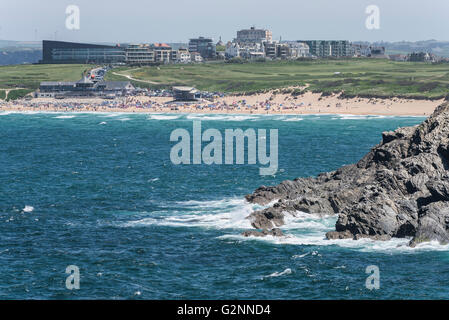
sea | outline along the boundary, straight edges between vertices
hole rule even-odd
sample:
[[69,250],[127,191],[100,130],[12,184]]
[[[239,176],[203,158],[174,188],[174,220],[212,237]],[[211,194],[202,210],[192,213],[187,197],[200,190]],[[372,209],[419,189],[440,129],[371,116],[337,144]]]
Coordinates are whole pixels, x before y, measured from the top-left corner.
[[[357,161],[380,141],[383,131],[419,124],[425,118],[320,114],[314,115],[173,114],[91,113],[28,113],[0,112],[0,299],[449,299],[449,247],[430,242],[411,249],[407,245],[409,239],[395,239],[388,241],[358,240],[325,240],[325,233],[334,229],[337,216],[319,217],[299,212],[295,217],[289,216],[283,230],[285,237],[245,238],[240,233],[251,228],[247,215],[263,206],[247,203],[244,197],[262,185],[275,185],[285,180],[316,175]],[[224,133],[226,129],[278,129],[278,171],[272,175],[260,175],[260,164],[174,164],[169,156],[175,142],[170,141],[171,132],[180,128],[192,132],[193,121],[200,121],[203,129],[212,128]],[[373,286],[374,272],[378,284]]]

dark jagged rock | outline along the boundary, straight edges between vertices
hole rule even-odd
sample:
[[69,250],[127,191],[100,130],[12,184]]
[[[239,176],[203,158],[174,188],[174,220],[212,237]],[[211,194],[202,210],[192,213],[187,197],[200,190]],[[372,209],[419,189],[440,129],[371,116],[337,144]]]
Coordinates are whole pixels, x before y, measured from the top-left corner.
[[412,127],[400,128],[394,131],[383,133],[381,143],[375,147],[356,164],[345,166],[335,171],[321,174],[314,178],[300,178],[290,181],[285,181],[277,186],[268,187],[262,186],[246,197],[247,201],[263,205],[276,201],[272,207],[251,213],[249,218],[254,228],[267,230],[284,225],[284,214],[294,214],[298,211],[314,214],[339,214],[335,231],[327,233],[327,239],[369,238],[386,241],[392,237],[412,237],[411,246],[424,241],[436,240],[442,243],[449,243],[449,102],[437,107],[432,116],[419,125]]
[[265,229],[261,231],[252,230],[243,232],[242,235],[246,237],[254,236],[257,237],[262,237],[266,236],[271,235],[271,236],[280,237],[284,235],[282,231],[280,229],[276,228],[275,228],[271,230],[267,230]]

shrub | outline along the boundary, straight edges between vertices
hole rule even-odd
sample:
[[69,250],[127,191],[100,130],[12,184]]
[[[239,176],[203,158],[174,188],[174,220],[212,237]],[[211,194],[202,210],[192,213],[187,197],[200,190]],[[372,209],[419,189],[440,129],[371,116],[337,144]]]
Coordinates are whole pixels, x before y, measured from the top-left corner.
[[7,101],[19,99],[24,97],[33,91],[34,90],[26,89],[17,89],[9,91],[7,99],[6,99]]

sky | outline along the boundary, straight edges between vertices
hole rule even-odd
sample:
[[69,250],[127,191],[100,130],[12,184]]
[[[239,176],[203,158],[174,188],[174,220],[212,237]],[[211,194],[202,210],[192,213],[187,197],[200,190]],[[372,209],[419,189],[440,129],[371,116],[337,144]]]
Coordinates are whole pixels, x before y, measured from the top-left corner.
[[[449,39],[449,0],[306,0],[156,0],[0,0],[0,40],[40,41],[44,39],[53,40],[87,42],[133,43],[146,42],[188,42],[189,38],[201,36],[210,37],[217,41],[221,35],[223,41],[231,40],[236,37],[236,31],[253,26],[271,30],[274,39],[293,40],[321,39],[325,40],[338,39],[357,41],[413,41],[434,39],[444,41]],[[66,8],[70,5],[77,5],[80,11],[79,30],[70,30],[66,28]],[[365,11],[368,5],[376,5],[379,9],[379,29],[368,29],[365,24],[368,15]]]

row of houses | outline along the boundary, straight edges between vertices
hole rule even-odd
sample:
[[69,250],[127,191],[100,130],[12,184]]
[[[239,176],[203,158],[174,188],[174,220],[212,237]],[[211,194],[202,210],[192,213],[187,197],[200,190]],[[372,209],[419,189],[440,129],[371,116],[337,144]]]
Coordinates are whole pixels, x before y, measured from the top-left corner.
[[295,59],[301,57],[305,57],[309,56],[309,47],[304,43],[291,41],[283,43],[275,42],[249,43],[230,42],[226,45],[225,56],[227,58],[231,58],[240,57],[244,59],[255,59],[259,58],[278,59]]
[[[141,65],[200,62],[218,59],[230,59],[238,57],[245,59],[296,59],[304,57],[315,58],[366,57],[389,58],[385,53],[385,48],[361,44],[354,44],[347,40],[307,40],[289,41],[273,40],[271,30],[251,28],[237,31],[236,38],[226,44],[220,40],[215,44],[212,38],[200,37],[191,39],[186,47],[173,48],[168,44],[164,43],[112,45],[76,43],[68,42],[43,40],[43,58],[40,63],[84,63]],[[405,60],[416,61],[433,61],[432,57],[419,53],[408,56]],[[393,59],[402,59],[403,57],[393,57]]]
[[352,55],[351,44],[348,40],[338,40],[334,41],[320,40],[279,41],[273,40],[271,31],[263,29],[252,28],[237,31],[237,37],[226,45],[226,57],[229,58],[239,57],[249,59],[262,57],[270,59],[295,59],[303,57],[314,57],[318,58],[333,57],[347,57]]
[[138,44],[128,45],[125,49],[125,63],[132,65],[149,65],[157,63],[165,64],[172,63],[178,63],[201,62],[204,60],[199,52],[191,52],[184,48],[180,48],[174,51],[169,45],[162,43],[158,43],[154,44]]

